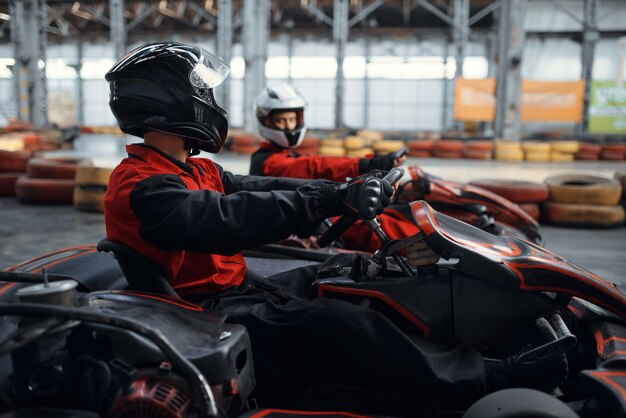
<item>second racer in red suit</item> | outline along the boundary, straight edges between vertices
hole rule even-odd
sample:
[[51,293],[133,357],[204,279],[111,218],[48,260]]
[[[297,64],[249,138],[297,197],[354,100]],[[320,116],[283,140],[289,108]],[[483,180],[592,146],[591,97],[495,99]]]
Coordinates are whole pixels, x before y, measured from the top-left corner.
[[[288,84],[281,84],[276,86],[265,88],[258,96],[255,102],[255,117],[259,135],[265,140],[251,158],[250,174],[261,176],[286,177],[309,179],[325,179],[333,181],[342,182],[373,170],[389,170],[402,164],[406,160],[405,152],[397,152],[376,156],[369,158],[302,155],[297,152],[297,147],[301,144],[307,130],[304,118],[306,103],[301,94]],[[396,205],[388,208],[379,217],[383,229],[391,239],[400,239],[413,235],[419,231],[406,210],[406,205]],[[346,247],[355,250],[373,252],[381,247],[380,241],[365,225],[359,223],[351,227],[342,237]]]

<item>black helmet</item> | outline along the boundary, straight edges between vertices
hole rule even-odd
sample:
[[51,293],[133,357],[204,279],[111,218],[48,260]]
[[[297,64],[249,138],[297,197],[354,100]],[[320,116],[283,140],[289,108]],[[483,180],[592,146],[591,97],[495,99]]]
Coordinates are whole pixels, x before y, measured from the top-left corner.
[[143,138],[145,132],[151,130],[169,133],[188,139],[187,146],[194,154],[202,150],[213,153],[218,152],[226,139],[228,128],[225,110],[217,105],[212,90],[228,76],[229,68],[218,59],[202,48],[175,42],[153,42],[134,49],[119,60],[105,76],[110,85],[110,107],[122,131]]

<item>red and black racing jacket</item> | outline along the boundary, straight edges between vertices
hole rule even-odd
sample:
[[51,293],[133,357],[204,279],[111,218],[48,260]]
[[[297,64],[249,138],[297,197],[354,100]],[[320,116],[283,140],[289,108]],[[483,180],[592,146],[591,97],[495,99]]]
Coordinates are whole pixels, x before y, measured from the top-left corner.
[[[346,177],[353,178],[366,171],[365,165],[368,159],[351,157],[311,156],[300,155],[293,150],[281,148],[273,144],[264,142],[251,158],[250,174],[261,176],[276,176],[313,179],[320,178],[340,182],[345,181]],[[384,213],[379,216],[383,230],[392,239],[402,239],[417,234],[419,230],[412,219],[412,215],[402,207],[386,208]],[[381,248],[381,241],[363,224],[359,221],[341,236],[347,248],[354,250],[372,252]]]
[[309,179],[325,179],[340,182],[346,181],[346,177],[353,178],[367,171],[364,167],[366,163],[366,159],[351,157],[342,157],[301,155],[293,150],[281,148],[273,144],[264,142],[260,147],[251,157],[250,175],[286,177]]
[[309,237],[329,214],[330,191],[335,188],[332,182],[236,175],[225,171],[211,160],[202,158],[188,158],[185,164],[145,144],[127,145],[128,155],[112,173],[105,197],[105,219],[107,239],[125,244],[161,265],[174,288],[183,296],[195,293],[212,293],[241,283],[247,269],[240,250],[284,239],[294,233],[303,237]]

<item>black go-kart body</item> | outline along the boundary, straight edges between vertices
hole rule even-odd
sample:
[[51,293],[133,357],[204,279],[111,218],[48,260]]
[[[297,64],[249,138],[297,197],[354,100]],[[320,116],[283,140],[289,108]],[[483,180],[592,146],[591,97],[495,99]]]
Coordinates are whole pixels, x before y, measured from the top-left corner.
[[[356,411],[335,416],[437,416],[441,417],[522,416],[527,409],[555,401],[566,416],[621,418],[626,412],[626,297],[612,284],[533,243],[511,236],[495,236],[433,210],[424,200],[410,204],[420,235],[395,243],[388,252],[398,251],[420,238],[445,261],[413,270],[409,276],[397,271],[391,258],[382,275],[369,279],[357,279],[339,275],[318,280],[313,287],[316,297],[339,298],[379,310],[406,332],[448,345],[466,345],[476,348],[489,358],[500,358],[522,349],[528,363],[564,355],[570,368],[559,387],[547,394],[534,391],[506,393],[496,400],[511,407],[511,398],[530,396],[517,407],[521,415],[491,415],[476,411],[481,401],[471,407],[451,399],[422,399],[419,394],[390,397],[386,394],[346,397],[336,393],[323,399],[324,390],[293,394],[280,388],[263,388],[262,393],[273,393],[270,405],[261,398],[255,399],[264,407],[311,409],[318,405],[326,411]],[[65,416],[84,417],[117,416],[131,417],[148,416],[317,416],[310,412],[250,409],[249,401],[255,385],[252,350],[245,327],[224,323],[222,316],[175,297],[128,288],[124,275],[112,253],[98,251],[94,245],[61,250],[20,264],[2,272],[0,287],[0,406],[0,417],[37,416]],[[18,293],[44,278],[43,270],[48,281],[66,284],[69,279],[78,283],[76,302],[67,307],[40,303]],[[539,323],[551,330],[550,336],[536,330]],[[539,393],[541,401],[530,399]]]

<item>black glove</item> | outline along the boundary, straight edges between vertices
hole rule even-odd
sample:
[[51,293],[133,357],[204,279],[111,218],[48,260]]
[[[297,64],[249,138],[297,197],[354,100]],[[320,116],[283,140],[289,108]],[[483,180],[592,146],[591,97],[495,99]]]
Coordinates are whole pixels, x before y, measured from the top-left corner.
[[328,212],[328,216],[343,215],[368,219],[374,218],[376,214],[382,213],[385,207],[390,204],[390,199],[394,192],[393,188],[389,182],[374,176],[363,175],[336,186],[333,194],[326,193],[326,199]]
[[359,171],[362,173],[366,173],[372,170],[383,170],[388,171],[396,166],[396,160],[401,158],[407,154],[407,148],[403,146],[400,150],[396,151],[386,154],[376,156],[370,159],[368,158],[361,158],[359,162]]

